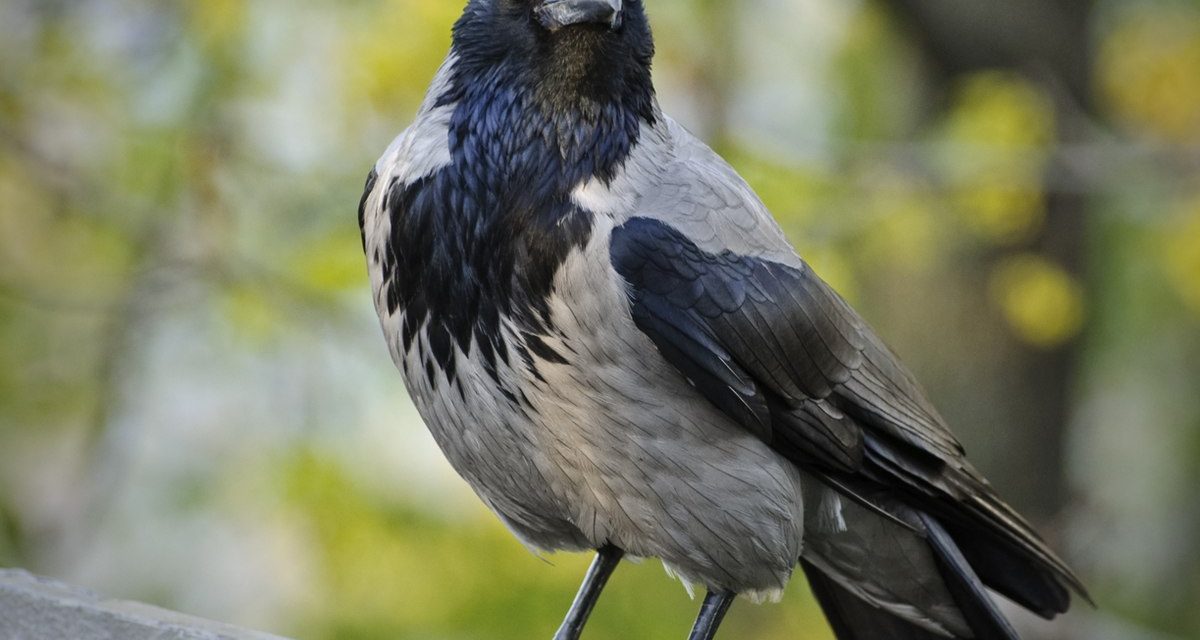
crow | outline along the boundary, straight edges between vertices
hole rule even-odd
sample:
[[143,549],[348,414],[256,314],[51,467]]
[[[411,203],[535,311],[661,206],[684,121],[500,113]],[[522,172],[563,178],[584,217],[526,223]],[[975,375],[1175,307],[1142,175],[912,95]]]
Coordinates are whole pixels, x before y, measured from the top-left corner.
[[757,195],[722,158],[660,110],[650,76],[654,46],[642,0],[470,0],[453,29],[452,46],[411,126],[394,140],[370,173],[358,211],[373,297],[388,348],[423,419],[450,463],[517,538],[533,550],[598,552],[556,638],[577,639],[609,576],[624,556],[659,558],[671,574],[707,590],[690,638],[710,640],[736,596],[776,600],[799,565],[836,633],[841,640],[1017,639],[989,589],[1046,618],[1068,610],[1071,590],[1086,598],[1082,583],[967,461],[962,447],[904,365],[861,318],[799,257]]

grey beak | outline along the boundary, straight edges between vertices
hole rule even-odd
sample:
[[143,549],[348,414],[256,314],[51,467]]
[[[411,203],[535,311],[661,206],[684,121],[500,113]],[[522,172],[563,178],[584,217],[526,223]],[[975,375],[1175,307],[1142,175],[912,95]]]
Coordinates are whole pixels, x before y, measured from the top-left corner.
[[556,31],[564,27],[577,24],[591,23],[607,25],[611,29],[619,28],[621,22],[622,0],[547,0],[534,10],[538,20],[547,30]]

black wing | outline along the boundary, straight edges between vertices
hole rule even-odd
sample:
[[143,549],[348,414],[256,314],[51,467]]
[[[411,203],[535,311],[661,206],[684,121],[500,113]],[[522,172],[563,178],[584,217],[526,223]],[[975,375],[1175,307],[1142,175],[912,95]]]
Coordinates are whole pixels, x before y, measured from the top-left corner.
[[986,584],[1046,618],[1066,610],[1070,599],[1064,584],[1084,594],[1081,584],[1020,516],[1001,501],[965,459],[962,448],[906,369],[863,320],[805,264],[795,267],[748,256],[704,251],[678,230],[658,220],[634,217],[613,232],[610,252],[614,268],[628,282],[632,319],[672,364],[716,406],[791,459],[857,500],[881,489],[942,521],[964,556]]

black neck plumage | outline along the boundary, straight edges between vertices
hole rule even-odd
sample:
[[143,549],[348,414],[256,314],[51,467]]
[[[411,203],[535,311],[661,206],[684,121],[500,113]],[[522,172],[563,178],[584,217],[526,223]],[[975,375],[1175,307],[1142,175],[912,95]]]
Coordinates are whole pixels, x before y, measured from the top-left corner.
[[[549,304],[555,276],[570,252],[588,245],[594,227],[592,214],[572,203],[570,192],[589,179],[612,180],[637,142],[644,124],[653,123],[656,116],[649,66],[652,50],[647,29],[644,39],[584,28],[554,35],[542,34],[497,38],[496,27],[478,28],[470,10],[455,29],[455,63],[452,80],[437,104],[454,106],[448,134],[452,161],[447,167],[392,194],[391,279],[389,306],[405,310],[405,349],[425,324],[429,368],[437,367],[454,377],[453,345],[482,357],[490,373],[508,354],[501,338],[501,317],[511,318],[526,338],[517,345],[520,358],[527,359],[524,346],[554,332]],[[636,19],[625,29],[639,27]]]
[[642,124],[655,122],[654,93],[650,73],[653,45],[643,19],[631,18],[618,34],[600,26],[582,26],[553,33],[524,31],[497,38],[497,24],[505,24],[493,14],[468,11],[455,29],[455,73],[450,87],[439,99],[439,104],[457,105],[449,134],[454,162],[469,165],[491,182],[488,190],[515,189],[544,199],[564,196],[570,189],[591,177],[610,181],[637,142]]

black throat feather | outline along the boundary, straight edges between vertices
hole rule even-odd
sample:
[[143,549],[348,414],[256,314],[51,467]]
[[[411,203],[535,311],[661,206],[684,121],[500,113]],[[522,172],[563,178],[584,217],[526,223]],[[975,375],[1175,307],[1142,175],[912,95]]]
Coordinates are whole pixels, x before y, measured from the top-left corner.
[[592,214],[572,204],[570,193],[588,179],[612,180],[637,142],[641,126],[656,118],[649,67],[654,48],[639,1],[626,6],[631,14],[617,33],[600,26],[575,26],[550,34],[534,24],[528,2],[475,0],[455,27],[454,52],[457,57],[450,85],[436,104],[454,106],[448,138],[452,161],[447,167],[406,186],[398,182],[388,186],[385,205],[391,220],[391,234],[383,261],[389,312],[403,311],[402,344],[407,353],[425,326],[424,365],[431,380],[435,365],[455,379],[455,345],[468,355],[476,348],[486,369],[495,378],[497,360],[508,363],[510,354],[501,334],[501,317],[511,318],[521,335],[515,354],[537,373],[531,353],[551,362],[564,360],[541,339],[553,333],[549,304],[555,275],[571,251],[586,245],[592,234]]

